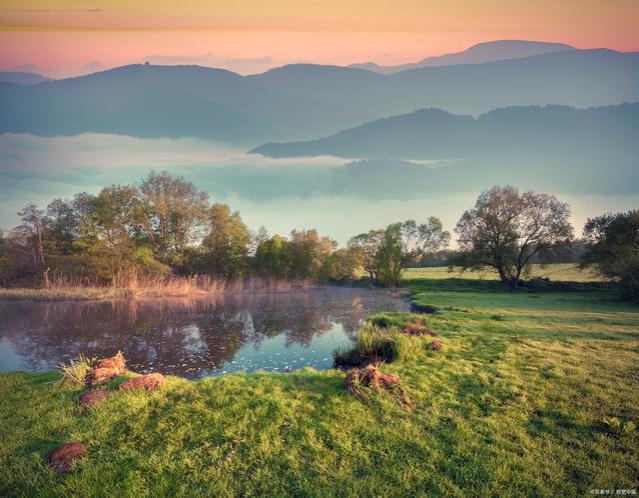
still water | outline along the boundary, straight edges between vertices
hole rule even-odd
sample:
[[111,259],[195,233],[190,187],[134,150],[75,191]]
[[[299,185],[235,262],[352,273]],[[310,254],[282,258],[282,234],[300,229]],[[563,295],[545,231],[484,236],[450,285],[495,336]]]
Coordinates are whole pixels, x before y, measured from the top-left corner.
[[332,350],[350,345],[362,320],[379,311],[408,311],[408,301],[389,296],[386,292],[344,288],[320,288],[293,292],[226,295],[216,299],[144,299],[82,302],[0,302],[0,370],[49,370],[82,354],[104,358],[122,349],[130,369],[139,373],[158,372],[192,378],[242,371],[282,371],[310,366],[319,369],[332,368]]

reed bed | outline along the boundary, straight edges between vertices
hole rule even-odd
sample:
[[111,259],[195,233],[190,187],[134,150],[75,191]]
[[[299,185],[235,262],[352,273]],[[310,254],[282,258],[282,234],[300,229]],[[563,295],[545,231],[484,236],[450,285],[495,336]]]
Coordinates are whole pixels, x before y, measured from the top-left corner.
[[116,278],[109,284],[85,277],[70,277],[62,275],[54,275],[47,288],[0,288],[0,299],[66,300],[107,299],[138,297],[209,296],[221,295],[227,293],[256,292],[281,292],[311,287],[312,283],[308,281],[291,281],[251,276],[232,279],[203,275],[159,277],[138,275],[134,274],[126,277]]

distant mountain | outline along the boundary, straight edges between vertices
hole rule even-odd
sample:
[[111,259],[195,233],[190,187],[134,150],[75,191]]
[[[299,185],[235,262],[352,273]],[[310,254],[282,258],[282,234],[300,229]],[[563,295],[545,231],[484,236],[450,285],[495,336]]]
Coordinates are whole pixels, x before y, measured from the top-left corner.
[[41,75],[33,73],[21,72],[6,72],[0,71],[0,82],[27,85],[31,85],[41,83],[46,81],[50,81],[50,79]]
[[462,64],[475,64],[528,57],[534,55],[569,50],[577,50],[573,47],[565,44],[533,41],[515,40],[500,40],[476,44],[462,52],[435,57],[428,57],[418,62],[392,66],[381,66],[371,62],[350,65],[349,67],[363,69],[383,74],[391,74],[411,69]]
[[473,184],[489,178],[492,183],[506,182],[547,185],[549,177],[566,191],[631,192],[639,183],[639,169],[636,165],[639,154],[637,135],[639,128],[639,103],[584,109],[577,109],[556,105],[540,107],[514,107],[498,109],[477,117],[455,115],[436,109],[428,109],[380,120],[340,132],[328,137],[309,141],[280,144],[266,144],[251,151],[272,157],[293,157],[326,155],[373,160],[378,170],[385,160],[396,166],[399,160],[435,161],[446,168],[428,172],[412,170],[405,180],[417,175],[428,176],[428,182],[444,182],[447,188],[454,183],[471,188]]
[[461,115],[456,115],[437,109],[424,109],[407,114],[390,117],[339,132],[328,137],[307,141],[287,143],[267,143],[250,151],[271,157],[292,157],[329,155],[348,158],[377,158],[431,160],[489,153],[505,149],[564,148],[576,148],[580,150],[599,147],[602,141],[637,147],[636,133],[639,128],[639,103],[581,109],[557,105],[501,108],[476,117]]
[[380,118],[428,107],[438,107],[453,113],[475,115],[500,107],[554,103],[577,107],[598,106],[639,100],[639,53],[622,53],[606,50],[566,50],[516,59],[486,63],[422,68],[386,75],[350,68],[304,64],[284,66],[259,75],[243,76],[224,70],[190,66],[131,65],[80,77],[27,86],[0,83],[0,132],[27,132],[40,135],[70,135],[86,132],[116,133],[140,137],[200,137],[251,148],[263,142],[300,140],[321,136]]

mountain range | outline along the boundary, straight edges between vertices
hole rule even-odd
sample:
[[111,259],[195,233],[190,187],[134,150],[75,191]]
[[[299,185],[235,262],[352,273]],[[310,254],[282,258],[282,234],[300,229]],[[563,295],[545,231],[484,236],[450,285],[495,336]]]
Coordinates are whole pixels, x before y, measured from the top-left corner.
[[580,50],[567,48],[525,57],[480,63],[423,67],[386,75],[362,69],[308,64],[287,65],[258,75],[242,76],[225,70],[191,66],[130,65],[80,77],[28,85],[0,83],[0,132],[23,132],[47,136],[97,132],[146,137],[197,137],[251,148],[265,142],[306,140],[382,118],[430,107],[437,107],[456,114],[478,115],[502,107],[528,105],[561,104],[577,107],[599,106],[639,101],[639,53],[626,53],[609,50]]
[[489,178],[491,182],[536,185],[545,189],[549,178],[564,191],[597,192],[633,192],[639,184],[639,169],[636,164],[639,153],[639,103],[583,109],[576,109],[559,105],[501,108],[479,116],[454,115],[439,109],[427,109],[379,120],[316,140],[279,144],[266,144],[251,151],[270,157],[331,156],[364,159],[353,164],[351,168],[340,172],[340,180],[335,184],[347,188],[361,182],[363,186],[371,183],[363,177],[364,171],[376,171],[379,189],[388,189],[400,182],[404,191],[411,192],[411,184],[441,188],[472,188]]
[[576,50],[575,48],[567,44],[519,40],[498,40],[489,42],[479,43],[461,52],[426,58],[418,62],[392,66],[382,66],[372,62],[350,65],[349,67],[363,69],[384,74],[391,74],[411,69],[415,69],[423,67],[431,67],[464,64],[477,64],[502,60],[522,58],[540,54],[568,50]]
[[12,72],[0,71],[0,82],[18,84],[27,85],[31,85],[48,81],[50,81],[50,79],[46,77],[39,74],[34,73],[22,72]]

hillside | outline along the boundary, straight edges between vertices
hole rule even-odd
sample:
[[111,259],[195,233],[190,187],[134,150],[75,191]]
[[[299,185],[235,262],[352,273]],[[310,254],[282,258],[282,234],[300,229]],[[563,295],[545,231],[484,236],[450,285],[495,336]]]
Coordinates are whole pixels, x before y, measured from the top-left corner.
[[[366,191],[369,195],[409,197],[427,185],[433,191],[450,192],[461,189],[489,188],[493,184],[524,184],[545,190],[552,188],[573,192],[621,193],[632,192],[639,179],[636,162],[639,152],[636,131],[639,127],[639,103],[584,109],[559,106],[501,108],[478,117],[454,115],[438,109],[428,109],[380,120],[316,140],[279,144],[270,142],[251,151],[271,157],[292,157],[330,155],[348,158],[365,158],[340,171],[333,191]],[[436,161],[433,167],[417,166],[407,160]]]
[[391,74],[411,69],[461,64],[477,64],[502,60],[522,58],[540,54],[568,50],[577,50],[573,47],[565,44],[522,40],[498,40],[489,42],[479,43],[461,52],[426,58],[418,62],[392,66],[383,66],[370,62],[359,64],[353,64],[349,67],[363,69],[384,74]]
[[516,59],[486,63],[422,68],[386,75],[350,68],[304,64],[286,66],[258,75],[244,77],[228,71],[194,66],[132,65],[81,77],[26,86],[5,83],[0,86],[0,132],[26,132],[42,135],[70,135],[86,132],[116,133],[140,137],[172,137],[195,136],[243,146],[254,146],[269,141],[301,140],[324,135],[369,121],[426,107],[439,107],[453,113],[476,115],[498,107],[555,103],[579,107],[614,104],[639,100],[639,54],[599,50],[569,50]]

